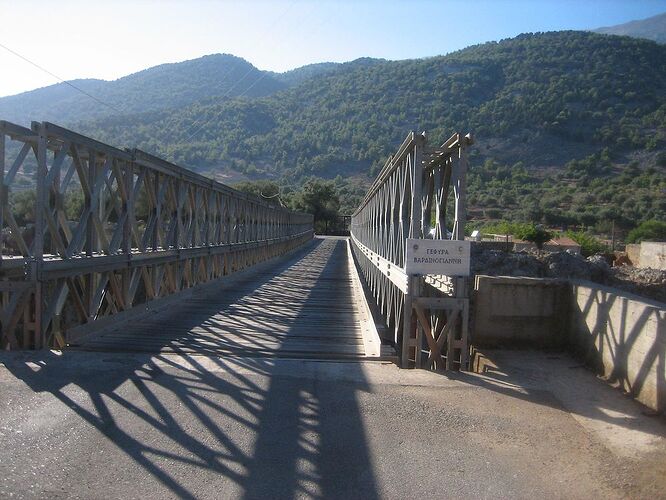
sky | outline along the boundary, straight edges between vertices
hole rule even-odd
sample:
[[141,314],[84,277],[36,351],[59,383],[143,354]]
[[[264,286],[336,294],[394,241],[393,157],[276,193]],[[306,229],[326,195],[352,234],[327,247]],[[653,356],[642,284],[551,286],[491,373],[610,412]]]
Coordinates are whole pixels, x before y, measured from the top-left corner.
[[161,0],[103,1],[0,0],[0,97],[58,83],[61,79],[96,78],[111,80],[160,64],[181,61],[215,53],[228,53],[242,57],[263,70],[284,71],[311,63],[327,61],[343,62],[366,56],[390,59],[418,58],[445,54],[478,43],[512,37],[525,32],[597,28],[649,17],[666,11],[666,0],[364,0],[197,0],[179,1]]

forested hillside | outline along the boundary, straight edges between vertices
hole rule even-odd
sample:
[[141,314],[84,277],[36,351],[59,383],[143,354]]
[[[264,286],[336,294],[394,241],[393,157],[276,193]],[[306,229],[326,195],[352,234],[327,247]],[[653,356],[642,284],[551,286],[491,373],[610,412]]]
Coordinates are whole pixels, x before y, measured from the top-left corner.
[[[199,101],[174,109],[165,109],[111,116],[92,121],[84,112],[75,128],[112,144],[137,146],[199,170],[219,175],[228,181],[247,179],[272,179],[289,189],[312,176],[334,179],[346,199],[345,207],[352,207],[365,185],[410,129],[428,131],[431,144],[444,139],[456,130],[475,133],[470,176],[470,196],[474,217],[539,220],[555,224],[602,224],[610,218],[629,227],[646,218],[666,218],[666,46],[643,40],[581,32],[554,32],[522,35],[517,38],[475,46],[445,56],[397,62],[363,58],[349,63],[314,65],[281,78],[265,75],[287,88],[266,96],[233,98],[209,92]],[[169,102],[167,92],[154,98],[159,102]],[[192,82],[208,78],[192,72]]]
[[236,97],[242,95],[250,97],[266,96],[288,86],[267,73],[259,70],[243,59],[227,54],[215,54],[184,62],[162,65],[147,69],[110,82],[99,80],[75,80],[72,84],[95,98],[91,98],[69,85],[62,83],[12,96],[0,98],[0,118],[22,124],[29,124],[31,120],[41,121],[46,120],[64,124],[112,115],[131,114],[182,107],[206,98]]
[[446,56],[428,59],[388,62],[358,60],[310,79],[295,87],[263,99],[207,99],[175,111],[109,118],[85,125],[86,129],[115,142],[149,144],[161,154],[173,152],[175,159],[192,165],[253,166],[260,171],[287,173],[296,177],[310,174],[332,176],[348,167],[362,173],[373,162],[379,163],[398,144],[408,129],[425,129],[439,140],[455,128],[475,131],[482,154],[502,162],[529,161],[528,167],[562,165],[572,159],[581,159],[606,147],[619,154],[640,150],[654,151],[663,146],[666,109],[666,47],[639,40],[575,32],[524,35],[514,39],[472,47]]

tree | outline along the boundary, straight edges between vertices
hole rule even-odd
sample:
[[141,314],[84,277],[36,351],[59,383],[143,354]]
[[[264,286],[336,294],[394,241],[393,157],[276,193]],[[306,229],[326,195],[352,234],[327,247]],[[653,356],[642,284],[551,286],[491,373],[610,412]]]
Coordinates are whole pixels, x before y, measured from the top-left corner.
[[666,151],[661,151],[656,155],[655,162],[658,166],[662,167],[666,167]]
[[608,251],[608,246],[604,244],[592,235],[583,231],[570,231],[566,231],[566,235],[572,239],[581,246],[581,254],[586,257],[596,254],[606,252]]
[[24,226],[29,223],[34,223],[35,219],[36,195],[36,190],[26,190],[13,193],[11,194],[10,203],[12,212],[19,226]]
[[83,193],[80,189],[76,189],[69,192],[65,195],[65,210],[67,219],[76,221],[80,219],[83,211],[85,202]]
[[650,220],[643,222],[637,227],[630,231],[627,237],[627,243],[639,243],[642,241],[666,241],[666,222],[657,220]]
[[294,196],[293,205],[294,209],[313,214],[315,222],[315,231],[320,232],[324,230],[327,224],[337,218],[339,214],[340,202],[339,196],[333,181],[327,181],[319,179],[309,179],[303,186],[302,190]]
[[553,237],[552,233],[544,229],[542,225],[538,224],[536,225],[532,224],[521,228],[522,229],[516,232],[515,236],[526,241],[529,241],[536,244],[537,247],[540,251],[543,247],[543,244],[548,241]]
[[233,186],[236,190],[254,195],[260,198],[279,204],[284,201],[280,187],[276,182],[268,180],[259,180],[255,181],[246,181],[238,183]]

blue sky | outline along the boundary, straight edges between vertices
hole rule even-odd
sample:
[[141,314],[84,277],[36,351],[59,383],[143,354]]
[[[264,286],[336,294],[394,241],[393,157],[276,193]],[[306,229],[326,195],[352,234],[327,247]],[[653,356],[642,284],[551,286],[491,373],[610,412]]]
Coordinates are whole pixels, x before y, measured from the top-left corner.
[[[224,52],[243,57],[261,69],[283,71],[306,64],[324,61],[346,61],[365,56],[399,59],[424,57],[443,54],[478,43],[512,37],[524,32],[595,28],[649,17],[666,11],[665,0],[416,0],[412,1],[340,0],[298,0],[230,1],[199,0],[181,1],[119,0],[106,2],[92,1],[0,0],[0,43],[64,79],[87,78],[114,79],[161,63],[182,61],[213,53]],[[52,84],[59,81],[0,47],[0,97]]]

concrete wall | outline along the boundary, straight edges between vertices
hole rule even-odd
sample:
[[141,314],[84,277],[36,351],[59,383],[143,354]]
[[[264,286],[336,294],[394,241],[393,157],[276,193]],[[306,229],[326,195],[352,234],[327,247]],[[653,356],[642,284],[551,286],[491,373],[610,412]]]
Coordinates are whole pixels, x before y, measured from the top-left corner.
[[572,310],[569,337],[570,346],[610,382],[617,384],[642,403],[656,410],[666,410],[666,305],[651,301],[600,285],[584,282],[572,282]]
[[666,410],[666,305],[589,282],[528,278],[477,276],[472,297],[471,342],[478,347],[523,347],[568,348],[581,357],[612,383],[616,383],[646,405],[658,411]]
[[640,256],[639,260],[640,262],[639,266],[642,268],[648,268],[666,270],[666,242],[641,242],[640,247]]
[[626,250],[627,256],[631,262],[632,266],[639,267],[640,263],[640,250],[641,244],[626,244]]
[[566,281],[547,279],[516,277],[497,277],[477,275],[475,279],[474,293],[472,299],[472,341],[475,345],[486,347],[519,346],[546,347],[561,347],[565,344],[569,302],[569,286]]
[[639,244],[627,244],[626,249],[627,255],[629,259],[635,267],[666,270],[666,242],[642,242]]

